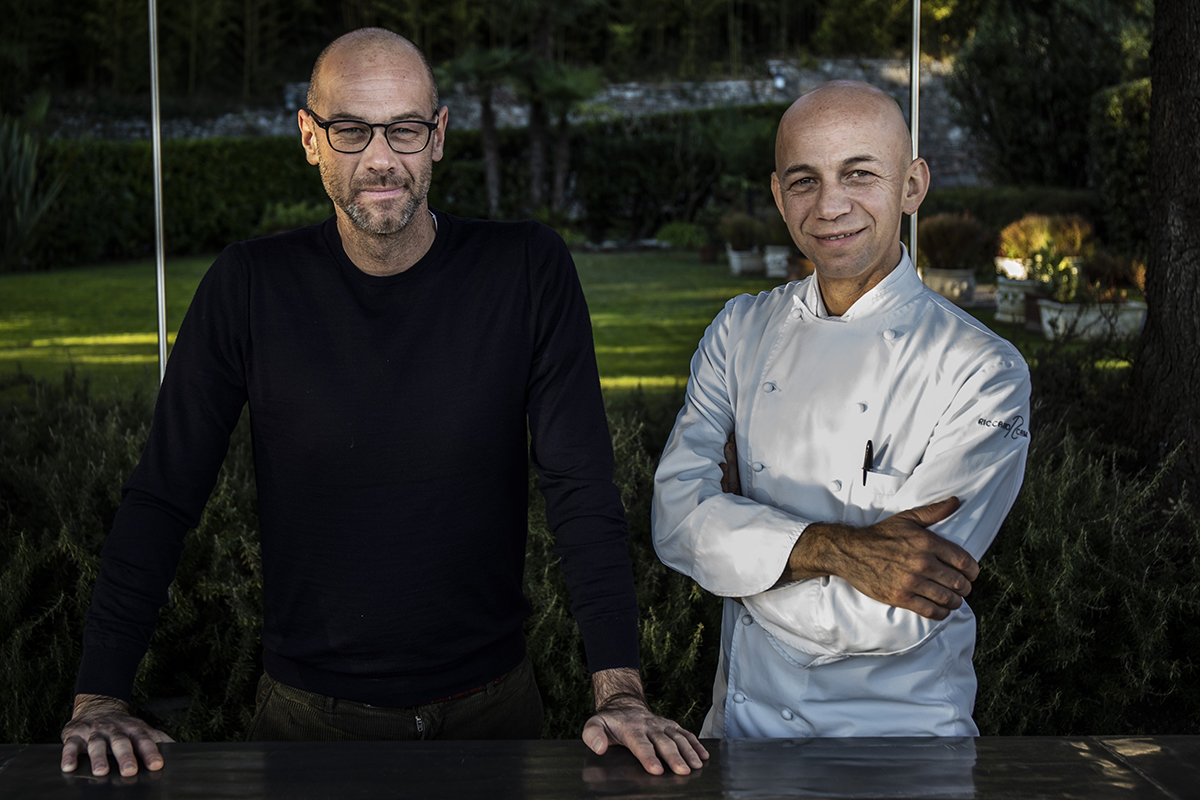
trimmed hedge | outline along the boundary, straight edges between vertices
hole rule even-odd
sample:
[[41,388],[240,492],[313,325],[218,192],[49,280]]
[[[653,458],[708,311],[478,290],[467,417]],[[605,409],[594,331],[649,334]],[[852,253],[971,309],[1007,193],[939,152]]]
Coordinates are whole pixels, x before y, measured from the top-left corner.
[[[1200,520],[1189,501],[1161,493],[1157,474],[1131,472],[1115,455],[1125,399],[1124,371],[1097,368],[1098,352],[1041,352],[1034,362],[1035,424],[1025,486],[987,559],[970,601],[979,619],[977,719],[984,734],[1198,734],[1200,727]],[[30,398],[0,409],[0,666],[0,741],[54,742],[69,712],[84,619],[97,569],[99,550],[119,502],[119,487],[138,458],[151,416],[147,393],[128,399],[94,399],[72,375],[59,387],[12,375],[0,381],[0,391],[26,386]],[[241,739],[252,710],[254,684],[260,662],[261,578],[249,438],[240,425],[199,529],[189,534],[179,571],[135,687],[135,705],[154,716],[154,698],[187,697],[186,712],[153,720],[180,741]],[[644,673],[654,709],[697,731],[709,702],[718,646],[720,601],[660,564],[649,541],[652,468],[682,399],[677,393],[623,396],[608,407],[619,486],[630,518],[630,546],[642,615],[640,634]],[[545,737],[575,738],[592,705],[581,645],[532,476],[525,588],[535,611],[527,623],[530,651],[547,706]]]
[[1150,190],[1150,117],[1151,85],[1149,78],[1122,84],[1097,93],[1093,103],[1089,131],[1091,161],[1090,168],[1091,181],[1102,201],[1103,220],[1106,228],[1106,241],[1114,248],[1125,253],[1145,256],[1149,244]]
[[1048,216],[1077,214],[1095,223],[1101,218],[1100,199],[1090,190],[1040,186],[1030,187],[1002,186],[975,186],[930,190],[920,209],[920,216],[927,218],[935,214],[958,214],[967,213],[984,225],[990,236],[995,237],[1005,226],[1030,214],[1039,214]]
[[[767,105],[741,109],[721,109],[576,124],[572,136],[571,214],[594,240],[610,235],[626,238],[650,236],[665,221],[691,221],[724,182],[752,184],[766,194],[773,165],[773,134],[783,106]],[[212,252],[256,234],[268,206],[328,203],[317,169],[307,163],[297,136],[164,141],[163,146],[163,179],[165,246],[169,254]],[[33,256],[38,267],[61,267],[150,254],[154,243],[151,143],[53,140],[43,151],[50,173],[67,164],[71,179],[48,215],[42,244]],[[477,217],[488,215],[479,132],[451,130],[443,160],[434,165],[430,204],[455,214]],[[513,128],[498,132],[502,170],[502,216],[507,219],[525,218],[543,210],[527,208],[527,133]]]

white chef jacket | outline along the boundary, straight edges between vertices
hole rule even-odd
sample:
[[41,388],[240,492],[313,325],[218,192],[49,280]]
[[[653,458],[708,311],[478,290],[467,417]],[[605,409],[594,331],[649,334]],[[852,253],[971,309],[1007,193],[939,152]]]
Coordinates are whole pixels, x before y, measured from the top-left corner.
[[[975,638],[975,617],[965,602],[942,622],[875,601],[833,575],[775,587],[794,544],[811,521],[866,526],[904,510],[957,495],[962,507],[931,529],[981,559],[1021,487],[1027,451],[1030,380],[1019,351],[922,284],[905,250],[899,266],[839,317],[827,316],[814,277],[759,294],[732,298],[709,326],[692,361],[686,398],[656,473],[652,525],[656,551],[665,564],[694,578],[704,588],[724,598],[720,661],[704,736],[748,737],[978,735],[972,716],[976,683],[971,661]],[[722,493],[719,466],[730,430],[735,433],[742,495]],[[873,466],[863,479],[866,441],[873,442]]]

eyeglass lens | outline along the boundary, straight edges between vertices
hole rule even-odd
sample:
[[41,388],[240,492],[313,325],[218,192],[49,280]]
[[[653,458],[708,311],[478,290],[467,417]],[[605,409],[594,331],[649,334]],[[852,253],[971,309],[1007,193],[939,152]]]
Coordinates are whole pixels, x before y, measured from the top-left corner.
[[[350,121],[339,121],[331,124],[327,129],[331,145],[337,150],[348,153],[359,152],[366,148],[372,138],[374,127],[364,122]],[[430,128],[415,122],[402,121],[388,125],[384,131],[391,148],[401,154],[420,152],[426,146],[432,132]]]

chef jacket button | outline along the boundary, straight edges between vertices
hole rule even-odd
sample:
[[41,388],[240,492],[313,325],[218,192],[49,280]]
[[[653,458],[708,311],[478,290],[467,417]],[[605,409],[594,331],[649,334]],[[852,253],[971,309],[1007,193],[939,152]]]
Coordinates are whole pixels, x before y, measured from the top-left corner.
[[769,381],[764,383],[762,387],[764,392],[769,393],[776,391],[778,387],[774,382]]
[[829,483],[831,489],[836,492],[841,490],[842,486],[842,482],[839,480],[834,480]]
[[742,616],[741,621],[743,624],[748,626],[752,624],[753,620],[752,616],[748,614]]
[[897,335],[896,330],[889,329],[884,331],[882,335],[886,340],[891,341],[895,339]]
[[783,719],[789,721],[793,719],[794,715],[792,711],[786,707],[781,710],[781,715]]
[[733,700],[737,703],[744,703],[747,699],[745,695],[740,692],[736,692],[733,696]]
[[754,472],[762,472],[766,466],[761,462],[753,462],[753,464],[751,465]]
[[867,411],[868,407],[867,403],[863,402],[860,402],[856,405],[861,414]]

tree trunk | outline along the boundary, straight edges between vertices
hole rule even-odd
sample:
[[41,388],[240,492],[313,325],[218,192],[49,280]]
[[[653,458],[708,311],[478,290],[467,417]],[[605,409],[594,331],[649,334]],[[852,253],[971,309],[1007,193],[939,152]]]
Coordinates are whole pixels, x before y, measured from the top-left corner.
[[1177,475],[1195,490],[1200,488],[1200,293],[1200,148],[1197,144],[1197,132],[1200,128],[1200,71],[1196,55],[1200,50],[1200,5],[1193,0],[1156,0],[1151,58],[1150,167],[1151,204],[1150,225],[1150,252],[1145,293],[1149,308],[1133,372],[1135,430],[1150,456],[1156,460],[1180,445],[1184,448],[1177,463]]
[[480,123],[481,143],[485,168],[485,180],[489,219],[500,219],[500,169],[499,150],[494,109],[492,103],[493,87],[489,85],[484,87],[480,93]]
[[529,175],[529,198],[532,212],[536,213],[545,203],[545,184],[546,176],[548,128],[546,107],[543,101],[535,97],[530,103],[529,134],[530,154]]
[[557,137],[554,150],[552,192],[552,209],[556,211],[563,210],[566,205],[567,183],[569,175],[570,151],[570,128],[568,113],[565,109],[559,118],[557,126]]

